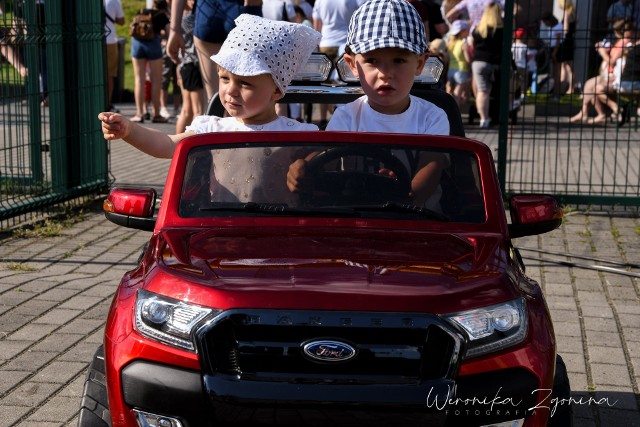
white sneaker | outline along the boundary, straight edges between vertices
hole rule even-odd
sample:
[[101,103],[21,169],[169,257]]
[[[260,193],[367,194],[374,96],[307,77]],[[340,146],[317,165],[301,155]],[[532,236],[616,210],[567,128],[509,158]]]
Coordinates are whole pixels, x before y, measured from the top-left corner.
[[480,128],[484,128],[485,129],[490,127],[490,119],[486,119],[488,120],[481,120],[480,123]]
[[168,111],[166,107],[162,107],[160,111],[160,115],[165,118],[167,118],[167,119],[171,117],[171,115]]

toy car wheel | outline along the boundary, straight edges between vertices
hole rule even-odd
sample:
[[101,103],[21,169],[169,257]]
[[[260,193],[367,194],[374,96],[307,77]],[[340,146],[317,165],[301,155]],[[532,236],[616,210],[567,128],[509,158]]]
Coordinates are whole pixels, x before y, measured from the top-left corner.
[[104,352],[103,346],[99,346],[88,369],[87,376],[85,383],[79,416],[78,427],[100,427],[111,426],[111,419],[107,394],[105,371]]
[[556,360],[556,370],[554,379],[553,392],[552,397],[566,404],[558,404],[554,414],[549,417],[548,427],[573,427],[573,409],[571,405],[566,402],[570,402],[571,390],[566,366],[560,355],[557,355]]
[[[407,203],[411,189],[411,178],[406,166],[396,157],[386,150],[382,149],[369,148],[365,150],[361,148],[341,147],[328,149],[314,156],[307,164],[307,172],[313,182],[313,192],[302,196],[306,204],[330,204],[335,205],[352,204],[381,203],[390,201]],[[386,169],[393,171],[395,177],[380,174],[375,166],[372,170],[326,170],[326,166],[337,159],[357,158],[363,162],[364,160],[373,165],[383,164]]]

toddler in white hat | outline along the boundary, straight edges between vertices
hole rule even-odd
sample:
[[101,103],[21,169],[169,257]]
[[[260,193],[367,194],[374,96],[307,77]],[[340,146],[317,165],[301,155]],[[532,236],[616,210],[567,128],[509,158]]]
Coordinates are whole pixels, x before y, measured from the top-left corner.
[[276,102],[284,96],[286,89],[298,70],[305,65],[312,52],[317,46],[321,37],[320,33],[304,25],[266,19],[258,16],[244,14],[235,19],[236,26],[229,34],[218,53],[210,57],[219,67],[219,97],[230,117],[197,116],[183,134],[168,135],[157,130],[141,126],[116,113],[102,112],[98,117],[102,122],[102,131],[106,140],[122,139],[147,154],[161,158],[171,158],[178,142],[191,135],[210,132],[267,130],[272,131],[301,131],[318,130],[317,126],[278,116],[275,111]]
[[[283,97],[288,86],[298,70],[305,65],[312,52],[317,46],[321,37],[320,33],[304,25],[271,20],[252,15],[244,14],[235,19],[236,26],[229,34],[218,53],[210,58],[218,64],[219,84],[219,97],[230,117],[197,116],[182,134],[168,135],[158,130],[141,126],[116,113],[102,112],[98,117],[102,122],[102,131],[106,140],[121,139],[147,154],[161,158],[171,158],[178,143],[188,137],[196,134],[213,132],[252,131],[318,131],[317,126],[277,115],[275,109],[277,101]],[[226,195],[251,194],[246,188],[239,188],[241,180],[229,179],[234,185],[225,188],[224,168],[220,167],[219,162],[232,162],[233,167],[227,169],[236,174],[246,173],[256,176],[260,175],[261,162],[257,161],[250,164],[241,164],[242,159],[224,159],[214,156],[214,170],[218,172],[212,176],[212,193],[224,188]],[[251,185],[267,185],[287,192],[285,176],[264,177],[269,183],[258,182]],[[281,166],[285,172],[293,158]],[[256,159],[265,151],[261,148],[257,148]]]

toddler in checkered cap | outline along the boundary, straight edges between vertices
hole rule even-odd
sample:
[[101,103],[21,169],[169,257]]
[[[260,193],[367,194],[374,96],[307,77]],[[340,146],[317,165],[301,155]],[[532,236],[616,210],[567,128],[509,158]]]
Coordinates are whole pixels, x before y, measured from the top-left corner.
[[[365,95],[354,101],[336,109],[325,130],[344,131],[450,135],[449,119],[443,110],[432,103],[410,94],[415,76],[420,76],[429,54],[425,29],[417,10],[406,0],[370,0],[360,6],[352,16],[350,21],[344,58],[352,71],[359,79]],[[434,154],[430,159],[424,158],[418,159],[419,168],[412,182],[412,203],[439,211],[440,190],[439,183],[441,172],[449,163],[444,156]],[[289,189],[294,192],[302,190],[305,164],[306,160],[298,160],[291,166],[287,177]],[[393,177],[393,171],[380,171]]]

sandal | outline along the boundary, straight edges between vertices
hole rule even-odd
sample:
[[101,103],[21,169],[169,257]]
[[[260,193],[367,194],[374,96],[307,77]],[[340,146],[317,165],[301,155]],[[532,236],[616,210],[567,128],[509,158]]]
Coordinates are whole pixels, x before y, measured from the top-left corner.
[[158,116],[154,116],[152,120],[153,123],[166,123],[168,122],[168,118],[164,117],[160,115],[156,115]]
[[138,123],[144,123],[144,119],[143,117],[139,115],[134,115],[130,120],[131,122]]

